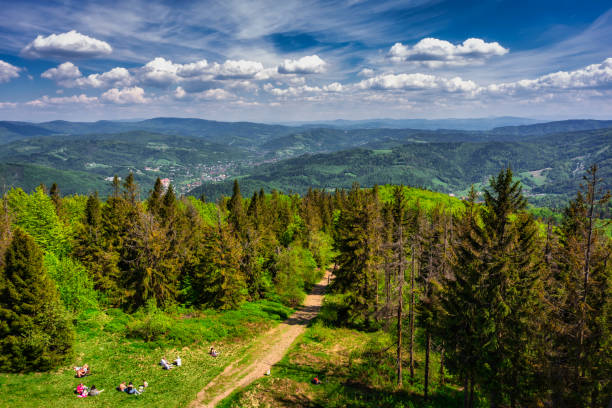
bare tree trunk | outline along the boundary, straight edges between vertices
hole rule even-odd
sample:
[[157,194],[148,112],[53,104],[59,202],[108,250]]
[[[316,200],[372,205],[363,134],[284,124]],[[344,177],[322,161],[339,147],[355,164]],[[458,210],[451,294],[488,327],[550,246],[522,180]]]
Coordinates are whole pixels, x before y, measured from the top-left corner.
[[402,325],[403,303],[403,276],[400,276],[399,281],[399,291],[398,302],[397,321],[398,340],[397,347],[397,368],[398,384],[398,388],[401,388],[403,384],[402,383]]
[[403,304],[403,298],[404,268],[404,256],[403,227],[400,220],[398,227],[398,248],[397,246],[398,254],[398,278],[399,282],[398,297],[397,324],[398,337],[397,352],[397,366],[398,388],[402,388],[402,326]]
[[471,408],[473,407],[474,393],[474,381],[473,376],[471,376],[470,385],[470,390],[469,403],[469,407]]

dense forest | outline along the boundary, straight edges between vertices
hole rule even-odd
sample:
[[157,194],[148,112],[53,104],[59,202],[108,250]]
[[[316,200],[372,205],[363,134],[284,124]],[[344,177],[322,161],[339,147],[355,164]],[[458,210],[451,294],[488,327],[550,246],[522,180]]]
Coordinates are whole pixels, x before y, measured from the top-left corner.
[[58,185],[41,186],[29,194],[15,188],[3,194],[0,225],[0,372],[46,371],[68,364],[75,341],[75,317],[85,310],[119,310],[138,319],[132,320],[127,330],[150,341],[165,331],[163,312],[178,308],[232,310],[264,298],[296,307],[328,266],[335,275],[326,305],[331,324],[363,330],[389,332],[396,355],[394,380],[398,390],[416,377],[415,349],[424,347],[423,394],[425,401],[432,395],[430,359],[435,353],[442,379],[463,386],[463,407],[477,406],[478,399],[493,407],[605,407],[612,393],[612,262],[612,241],[606,236],[601,215],[611,199],[596,165],[586,172],[582,188],[559,216],[535,219],[510,168],[492,178],[480,201],[473,188],[465,200],[392,184],[363,190],[358,184],[331,192],[310,189],[302,196],[260,191],[243,198],[238,180],[233,183],[233,194],[214,203],[203,197],[178,197],[171,185],[166,190],[158,178],[144,200],[131,172],[122,182],[115,176],[111,194],[102,200],[98,194],[62,196]]

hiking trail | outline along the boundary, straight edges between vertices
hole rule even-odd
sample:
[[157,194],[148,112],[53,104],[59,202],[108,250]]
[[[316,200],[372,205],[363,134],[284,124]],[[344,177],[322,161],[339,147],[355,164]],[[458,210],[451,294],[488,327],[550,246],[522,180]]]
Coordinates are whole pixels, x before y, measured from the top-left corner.
[[327,270],[321,281],[314,286],[310,294],[306,296],[302,305],[288,319],[256,338],[250,346],[245,356],[238,359],[229,364],[222,373],[211,380],[197,395],[196,399],[190,404],[190,408],[212,408],[235,390],[248,385],[265,374],[273,365],[280,361],[296,338],[305,331],[308,324],[318,313],[321,307],[324,294],[330,280],[331,272]]

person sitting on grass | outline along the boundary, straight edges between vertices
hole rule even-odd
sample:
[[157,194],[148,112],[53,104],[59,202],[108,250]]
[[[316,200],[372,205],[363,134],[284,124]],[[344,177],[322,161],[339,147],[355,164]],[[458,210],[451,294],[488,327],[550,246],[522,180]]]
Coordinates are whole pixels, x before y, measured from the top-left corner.
[[173,364],[178,367],[182,365],[182,361],[180,357],[181,356],[176,356],[178,357],[174,360]]
[[213,348],[215,347],[211,347],[209,353],[212,357],[217,357],[219,353]]
[[88,388],[82,383],[80,383],[76,388],[76,390],[74,391],[77,396],[82,397],[82,394],[84,394],[84,392],[86,397],[87,395]]
[[163,369],[168,370],[169,370],[173,367],[171,366],[170,366],[168,362],[165,358],[166,357],[162,357],[162,358],[159,364],[161,365]]
[[100,390],[97,389],[95,385],[92,385],[92,386],[88,394],[90,396],[98,396],[102,391],[103,393],[104,389]]
[[145,381],[143,381],[143,385],[140,385],[138,391],[140,393],[144,392],[145,390],[148,386],[148,383],[145,379]]
[[124,392],[127,387],[125,382],[122,382],[117,388],[116,387],[117,391]]
[[312,381],[311,380],[312,384],[317,385],[321,384],[321,381],[317,378],[319,377],[314,377]]
[[134,387],[132,381],[131,383],[130,381],[125,390],[125,392],[129,394],[133,394],[137,395],[141,393]]

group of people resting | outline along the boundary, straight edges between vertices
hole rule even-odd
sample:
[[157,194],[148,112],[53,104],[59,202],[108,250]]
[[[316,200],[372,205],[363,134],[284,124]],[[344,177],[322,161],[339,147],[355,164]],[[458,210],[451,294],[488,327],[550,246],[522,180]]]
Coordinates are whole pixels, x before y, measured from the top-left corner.
[[121,392],[125,392],[129,394],[133,394],[138,395],[143,393],[144,391],[148,386],[147,380],[142,383],[138,388],[134,387],[133,383],[130,381],[127,385],[123,381],[117,388],[116,386],[116,390]]
[[161,365],[163,369],[168,370],[172,369],[174,366],[179,367],[182,365],[182,361],[180,357],[178,355],[177,357],[173,362],[172,364],[169,364],[166,358],[164,357],[163,356],[159,364]]
[[88,397],[97,396],[102,392],[105,390],[103,389],[101,390],[97,389],[95,385],[94,385],[90,388],[85,385],[82,383],[80,383],[75,390],[75,394],[80,398]]

